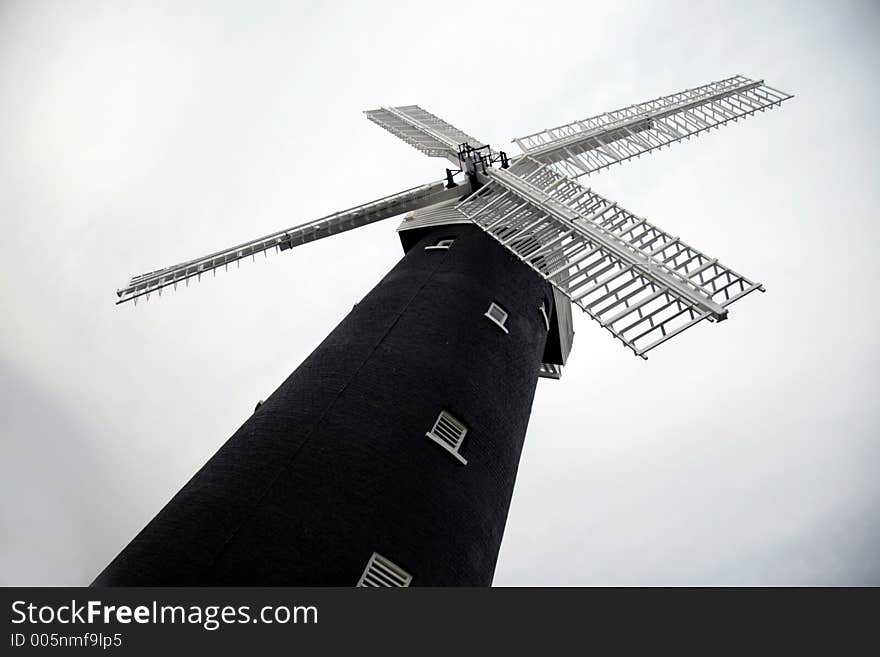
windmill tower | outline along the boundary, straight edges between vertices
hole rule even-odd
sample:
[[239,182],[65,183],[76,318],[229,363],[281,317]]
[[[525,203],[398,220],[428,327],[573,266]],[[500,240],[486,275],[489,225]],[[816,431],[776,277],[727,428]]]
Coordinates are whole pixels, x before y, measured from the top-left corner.
[[416,106],[390,107],[366,112],[368,118],[429,156],[449,160],[445,178],[181,264],[132,278],[118,293],[120,303],[141,299],[260,253],[285,250],[393,216],[406,215],[398,230],[405,255],[95,580],[95,585],[491,585],[538,377],[560,378],[572,345],[571,305],[576,305],[640,357],[699,322],[725,320],[730,304],[763,287],[578,182],[600,170],[778,105],[791,96],[752,79],[737,76],[513,140],[523,153],[511,158]]

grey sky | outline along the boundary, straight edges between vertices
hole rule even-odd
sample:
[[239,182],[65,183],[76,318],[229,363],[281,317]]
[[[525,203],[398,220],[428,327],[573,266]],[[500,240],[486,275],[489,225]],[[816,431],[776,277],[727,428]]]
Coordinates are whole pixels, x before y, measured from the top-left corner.
[[394,219],[274,256],[137,307],[114,307],[115,291],[128,277],[443,176],[444,162],[427,158],[367,121],[360,111],[388,104],[417,103],[492,145],[548,127],[742,72],[797,95],[785,106],[591,177],[593,188],[768,287],[733,306],[727,323],[695,327],[641,362],[584,315],[577,315],[575,347],[562,381],[540,381],[496,577],[497,585],[586,584],[880,584],[880,501],[877,385],[878,173],[877,5],[873,3],[436,3],[344,3],[14,2],[0,2],[0,220],[4,235],[0,301],[0,584],[87,584],[393,264],[401,255]]

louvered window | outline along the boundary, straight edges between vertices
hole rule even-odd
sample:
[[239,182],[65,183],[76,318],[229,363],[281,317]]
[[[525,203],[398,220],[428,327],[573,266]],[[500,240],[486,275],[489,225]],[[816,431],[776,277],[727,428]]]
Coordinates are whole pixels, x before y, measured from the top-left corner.
[[444,238],[446,239],[441,239],[433,245],[426,246],[424,250],[447,250],[451,247],[455,240],[451,238]]
[[508,330],[505,325],[506,321],[508,317],[508,313],[493,301],[484,316],[488,318],[506,333],[508,333]]
[[412,576],[404,570],[386,558],[377,553],[373,553],[360,579],[357,584],[357,587],[408,587],[412,580]]
[[435,422],[433,428],[425,435],[430,439],[442,447],[451,454],[463,464],[467,465],[467,460],[461,455],[459,451],[465,436],[468,430],[465,425],[446,411],[442,411]]

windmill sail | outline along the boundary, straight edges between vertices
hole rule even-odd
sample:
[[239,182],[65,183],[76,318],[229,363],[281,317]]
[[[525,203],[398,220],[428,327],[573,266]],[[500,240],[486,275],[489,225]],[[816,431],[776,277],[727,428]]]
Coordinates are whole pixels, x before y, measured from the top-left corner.
[[724,320],[729,304],[762,287],[609,200],[553,170],[551,166],[526,156],[509,170],[490,170],[491,183],[459,204],[457,209],[505,246],[638,355],[646,358],[646,353],[702,320]]
[[513,140],[527,155],[544,164],[555,164],[560,172],[572,178],[587,175],[728,123],[780,105],[792,96],[767,86],[763,81],[754,81],[741,75],[727,79],[546,130]]
[[402,140],[431,157],[445,157],[457,166],[459,162],[458,157],[459,145],[468,142],[472,148],[482,148],[485,144],[416,105],[395,107],[386,107],[365,112],[366,117]]
[[150,295],[170,286],[176,288],[179,283],[188,283],[190,278],[198,278],[207,273],[228,265],[270,250],[281,251],[309,242],[324,238],[455,197],[461,194],[460,190],[445,188],[443,180],[423,185],[345,210],[223,250],[169,267],[131,278],[128,284],[117,292],[118,304]]
[[[437,204],[459,197],[448,170],[448,180],[430,183],[189,261],[134,277],[118,292],[119,303],[141,298],[249,257],[272,250],[283,250],[409,211],[434,206],[476,223],[520,258],[640,356],[705,318],[715,322],[726,318],[729,304],[762,287],[576,182],[576,178],[778,105],[792,96],[749,78],[737,76],[513,140],[525,151],[508,170],[502,153],[502,170],[488,168],[478,179],[489,183],[452,209]],[[474,149],[488,146],[415,104],[367,111],[367,118],[431,157],[444,157],[459,166],[459,146],[466,142]],[[426,215],[419,222],[434,221]]]

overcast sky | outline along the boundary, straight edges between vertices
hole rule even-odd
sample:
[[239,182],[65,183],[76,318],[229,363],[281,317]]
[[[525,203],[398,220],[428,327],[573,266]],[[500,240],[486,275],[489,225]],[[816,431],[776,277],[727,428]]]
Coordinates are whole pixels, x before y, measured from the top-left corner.
[[877,3],[558,3],[542,1],[484,3],[54,2],[2,0],[0,9],[0,222],[3,238],[0,283],[0,584],[86,584],[97,574],[402,255],[393,219],[277,255],[148,303],[115,307],[115,291],[127,278],[443,176],[444,161],[426,157],[366,120],[361,110],[415,102],[493,146],[507,146],[513,137],[740,73],[797,95],[780,108],[593,176],[593,188],[767,287],[731,308],[730,321],[692,328],[642,361],[579,313],[574,349],[562,381],[540,380],[495,580],[496,585],[685,584],[880,584],[880,422],[876,293],[878,265],[878,17]]

